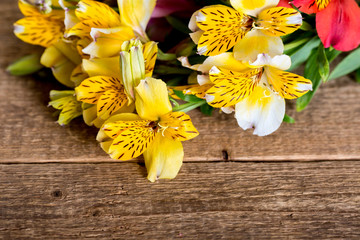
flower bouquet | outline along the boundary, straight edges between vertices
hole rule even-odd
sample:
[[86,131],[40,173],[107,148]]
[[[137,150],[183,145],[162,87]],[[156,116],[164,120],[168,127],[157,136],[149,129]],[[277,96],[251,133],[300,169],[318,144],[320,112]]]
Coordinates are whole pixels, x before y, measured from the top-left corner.
[[[14,75],[34,74],[39,71],[49,72],[66,89],[50,91],[50,105],[59,112],[57,122],[61,125],[70,124],[71,120],[81,116],[86,124],[99,129],[96,139],[102,148],[111,158],[126,161],[143,155],[148,173],[148,179],[152,182],[158,179],[175,177],[180,169],[184,154],[182,142],[194,138],[199,134],[186,112],[198,108],[203,114],[211,115],[214,109],[224,113],[234,115],[240,128],[253,130],[253,134],[263,137],[277,130],[283,121],[294,122],[293,118],[285,114],[285,99],[296,99],[296,110],[304,110],[321,84],[344,75],[354,72],[356,80],[360,82],[360,8],[356,0],[295,0],[290,2],[275,0],[119,0],[115,1],[75,0],[18,0],[19,8],[25,17],[14,23],[14,34],[24,42],[45,47],[43,54],[25,56],[8,67],[8,71]],[[304,76],[291,72],[304,65]],[[330,65],[342,52],[348,52],[339,57],[340,61],[336,66]]]

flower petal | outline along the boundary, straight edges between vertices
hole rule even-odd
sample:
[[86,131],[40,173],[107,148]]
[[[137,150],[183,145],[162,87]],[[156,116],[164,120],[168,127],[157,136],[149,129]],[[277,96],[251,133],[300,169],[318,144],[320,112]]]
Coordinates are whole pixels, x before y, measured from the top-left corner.
[[294,99],[300,97],[306,93],[310,90],[312,90],[312,82],[309,80],[303,77],[293,73],[287,72],[271,67],[267,67],[264,74],[265,74],[268,82],[275,91],[278,92],[281,97],[288,99]]
[[279,7],[275,7],[266,9],[261,12],[258,17],[257,23],[262,32],[270,36],[283,36],[291,33],[299,29],[302,24],[302,17],[300,13],[296,10],[291,8]]
[[[115,132],[112,136],[116,136],[113,141],[110,147],[108,152],[113,159],[124,160],[129,160],[137,157],[143,153],[149,146],[153,141],[156,135],[158,135],[149,125],[152,121],[142,120],[137,121],[120,121],[108,123],[105,123],[103,127],[104,132]],[[117,133],[115,130],[119,130]]]
[[148,173],[148,180],[152,182],[158,179],[170,179],[175,178],[179,171],[181,167],[184,155],[182,143],[180,141],[176,141],[164,137],[158,133],[153,142],[143,154],[144,155],[145,163]]
[[170,139],[178,141],[182,141],[189,140],[195,137],[199,134],[195,127],[194,126],[191,121],[190,116],[182,112],[171,112],[167,114],[162,116],[160,120],[159,125],[162,129],[159,131],[163,131],[162,134],[166,137]]
[[171,112],[172,108],[169,100],[167,87],[165,83],[161,80],[156,79],[147,77],[143,80],[141,80],[140,84],[135,88],[136,92],[136,109],[140,117],[144,119],[156,121],[162,116],[170,112]]
[[327,8],[320,12],[316,16],[316,27],[320,38],[323,43],[325,48],[332,46],[336,49],[342,51],[349,51],[356,48],[360,43],[360,22],[359,18],[360,14],[360,8],[354,0],[344,0],[340,1],[336,0],[332,0]]
[[107,27],[116,27],[120,25],[121,23],[119,14],[115,11],[109,6],[107,4],[96,1],[90,0],[82,0],[78,3],[77,7],[78,6],[76,10],[76,15],[80,21],[88,20],[92,20],[99,23],[99,25],[102,25],[102,23],[106,23]]
[[220,67],[231,70],[241,72],[245,70],[248,70],[248,67],[246,65],[234,58],[234,54],[230,52],[226,52],[215,56],[211,56],[206,59],[197,69],[197,71],[199,71],[203,73],[208,74],[211,68],[214,66]]
[[285,55],[280,55],[273,57],[272,57],[267,54],[259,54],[257,60],[254,62],[250,64],[250,66],[257,67],[265,66],[269,66],[280,69],[281,70],[285,70],[291,67],[291,59],[289,56]]
[[206,98],[208,103],[212,106],[217,108],[228,107],[232,106],[250,95],[258,83],[257,79],[252,78],[259,74],[261,69],[255,69],[251,71],[244,73],[240,72],[236,72],[229,70],[213,67],[210,71],[210,79],[215,85],[206,92]]
[[31,16],[33,17],[28,17],[21,19],[14,23],[14,34],[20,39],[25,42],[35,45],[39,45],[44,47],[48,47],[55,43],[61,38],[62,34],[63,22],[59,21],[49,18],[42,16]]
[[156,4],[156,0],[118,0],[118,5],[122,23],[133,28],[135,32],[137,32],[141,37],[146,38],[145,30]]
[[89,60],[85,59],[83,59],[83,61],[82,66],[84,70],[90,77],[97,76],[107,76],[112,77],[112,76],[116,77],[120,77],[122,74],[121,75],[120,62],[120,57],[113,57],[111,58],[90,59]]
[[199,40],[197,49],[199,54],[208,56],[212,56],[220,54],[225,52],[234,46],[237,42],[241,40],[247,32],[251,29],[251,25],[253,20],[244,14],[233,9],[229,7],[221,5],[215,5],[210,7],[204,8],[198,11],[198,15],[196,17],[197,26],[205,32],[202,35]]
[[104,92],[100,97],[97,104],[97,112],[98,116],[102,119],[106,119],[110,117],[111,115],[124,106],[127,102],[128,101],[127,96],[123,87],[120,89],[111,89]]
[[280,37],[269,36],[264,34],[259,29],[254,29],[247,33],[243,39],[234,46],[234,57],[238,60],[253,62],[257,59],[258,54],[265,53],[272,57],[282,54],[284,50],[284,46],[282,41]]
[[[292,3],[301,11],[308,14],[316,13],[326,8],[327,6],[331,1],[332,0],[294,0]],[[339,0],[333,0],[333,2],[337,1]]]
[[231,5],[238,11],[242,12],[248,15],[255,16],[255,17],[263,10],[270,7],[274,7],[278,5],[279,0],[230,0]]
[[274,93],[269,89],[260,85],[256,87],[251,95],[235,105],[235,117],[240,127],[245,130],[250,128],[254,128],[253,135],[263,136],[267,135],[273,132],[279,128],[283,120],[285,113],[285,102],[283,98]]
[[119,27],[115,28],[105,28],[107,29],[99,28],[92,28],[90,34],[93,40],[93,42],[83,49],[83,52],[87,54],[92,58],[105,58],[109,57],[118,56],[121,50],[121,46],[123,42],[131,39],[135,37],[132,29],[128,27]]
[[143,46],[143,53],[145,61],[145,76],[147,77],[151,77],[155,66],[157,56],[158,48],[157,43],[156,43],[152,41],[145,43]]

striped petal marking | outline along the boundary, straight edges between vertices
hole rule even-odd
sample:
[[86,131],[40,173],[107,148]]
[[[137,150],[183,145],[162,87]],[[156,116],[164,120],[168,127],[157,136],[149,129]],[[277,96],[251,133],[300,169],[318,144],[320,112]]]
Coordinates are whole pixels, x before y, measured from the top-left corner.
[[287,99],[294,99],[300,97],[305,94],[310,90],[312,90],[312,83],[310,80],[296,74],[284,71],[271,67],[266,67],[265,74],[268,82],[273,89],[278,92],[281,97]]
[[216,5],[200,9],[196,18],[197,26],[204,31],[199,40],[198,47],[198,53],[202,55],[211,56],[217,55],[221,53],[225,52],[231,48],[251,29],[253,21],[251,17],[248,16],[229,7],[221,5]]
[[210,105],[217,108],[225,107],[229,107],[234,105],[251,94],[261,78],[262,72],[262,68],[254,69],[244,73],[238,72],[220,68],[214,67],[210,71],[210,79],[215,85],[206,92],[206,99],[209,104]]
[[160,126],[163,136],[176,141],[183,141],[191,139],[195,137],[199,134],[195,127],[194,126],[191,121],[190,116],[182,112],[171,112],[162,116],[161,115],[160,122],[157,124]]
[[110,123],[106,123],[103,127],[104,132],[111,138],[114,139],[112,142],[108,152],[113,159],[124,160],[129,160],[137,157],[143,153],[153,141],[157,133],[158,126],[157,126],[156,122],[148,120],[139,120],[137,121],[118,121]]
[[300,13],[294,9],[290,8],[280,7],[273,7],[275,8],[270,8],[261,12],[259,15],[255,25],[265,34],[271,36],[281,36],[289,34],[293,32],[299,28],[302,24],[302,17]]

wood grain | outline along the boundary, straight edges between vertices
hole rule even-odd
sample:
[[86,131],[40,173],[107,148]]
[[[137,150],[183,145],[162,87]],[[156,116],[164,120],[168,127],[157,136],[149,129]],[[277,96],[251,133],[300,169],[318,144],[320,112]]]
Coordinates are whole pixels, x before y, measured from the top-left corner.
[[145,181],[143,177],[145,173],[144,167],[136,163],[70,164],[0,164],[0,235],[7,239],[74,239],[78,238],[103,239],[177,239],[287,239],[290,235],[292,239],[327,239],[338,238],[355,239],[360,237],[360,187],[360,161],[328,161],[324,162],[243,163],[239,162],[217,163],[188,163],[184,165],[178,177],[172,181],[163,180],[154,184]]

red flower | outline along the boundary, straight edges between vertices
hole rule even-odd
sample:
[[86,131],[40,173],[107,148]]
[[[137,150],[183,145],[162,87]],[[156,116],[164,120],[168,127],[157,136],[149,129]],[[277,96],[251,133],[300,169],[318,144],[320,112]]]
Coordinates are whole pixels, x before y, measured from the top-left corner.
[[293,3],[300,10],[308,14],[316,13],[316,28],[319,36],[326,49],[331,45],[336,49],[342,51],[349,51],[357,48],[360,43],[360,8],[355,0],[325,0],[321,1],[309,0],[294,0]]

